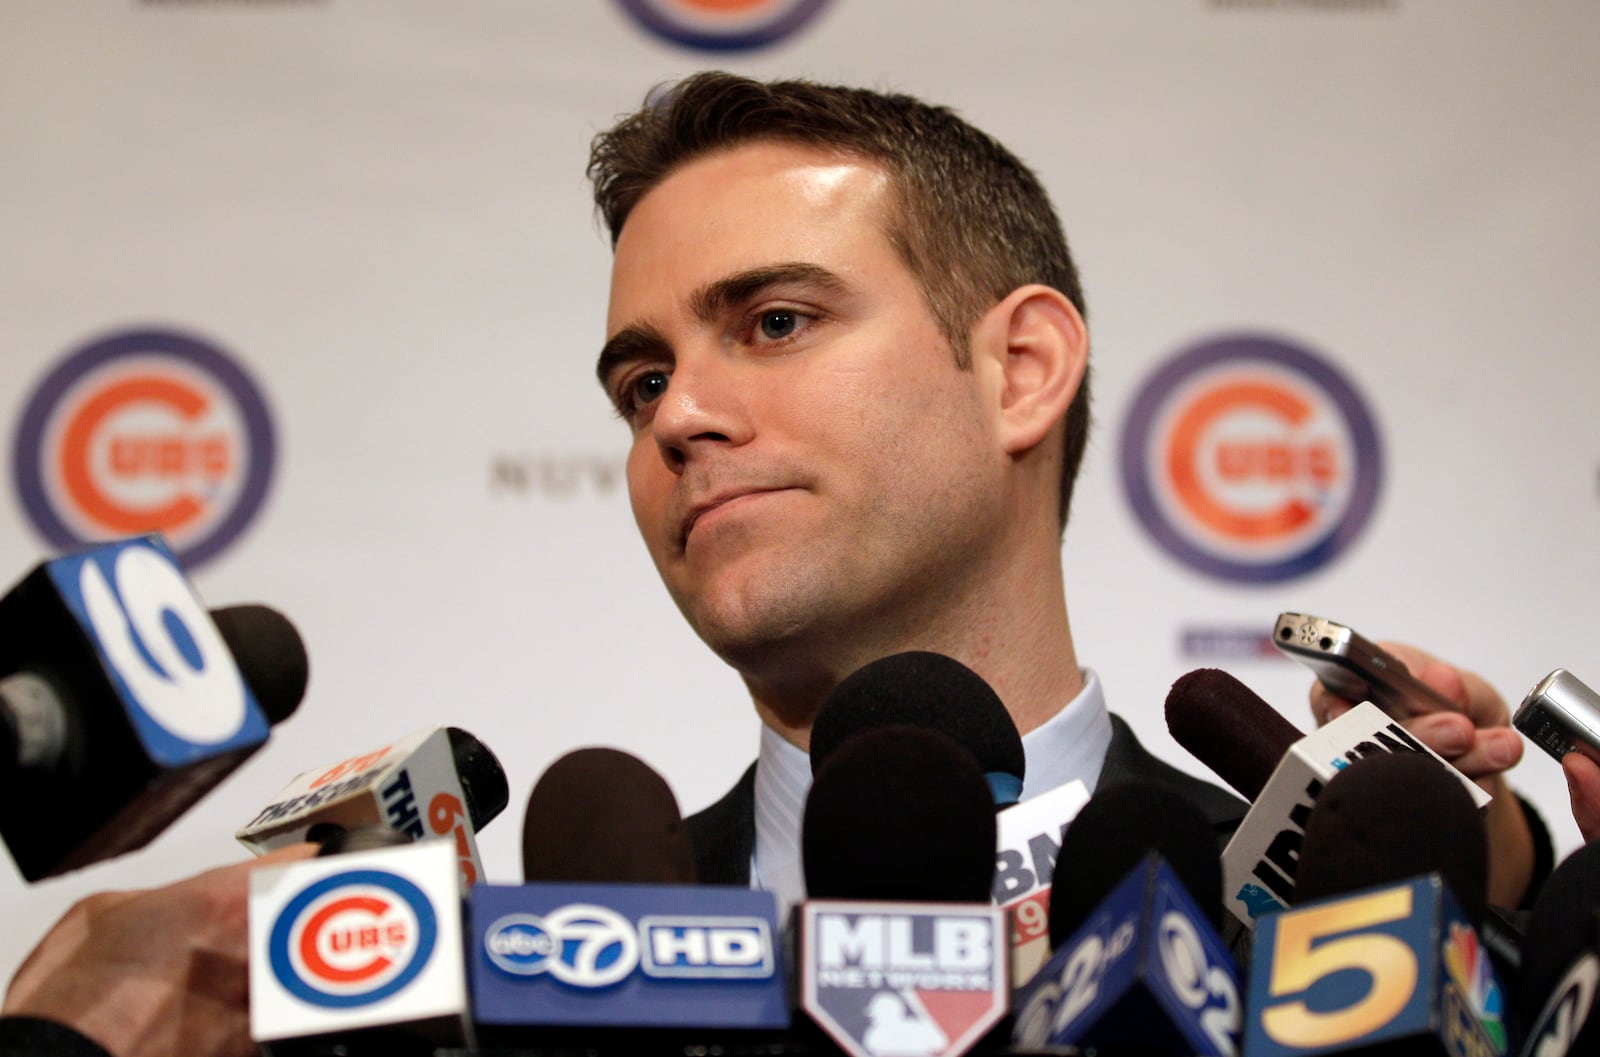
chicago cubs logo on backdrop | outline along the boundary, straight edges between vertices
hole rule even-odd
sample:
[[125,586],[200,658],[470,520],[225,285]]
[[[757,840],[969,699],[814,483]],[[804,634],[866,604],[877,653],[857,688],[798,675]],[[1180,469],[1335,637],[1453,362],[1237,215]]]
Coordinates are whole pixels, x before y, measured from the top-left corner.
[[438,924],[428,899],[413,882],[385,870],[357,869],[335,874],[313,883],[286,905],[272,925],[268,946],[270,970],[284,989],[306,1002],[326,1008],[347,1008],[375,1003],[401,990],[425,968],[437,942]]
[[1232,335],[1193,345],[1162,365],[1138,392],[1120,441],[1122,475],[1128,499],[1142,524],[1162,547],[1192,569],[1228,580],[1262,583],[1282,581],[1306,574],[1331,561],[1357,537],[1372,515],[1380,485],[1382,449],[1365,400],[1336,368],[1311,350],[1270,336]]
[[720,51],[751,50],[771,45],[788,37],[814,18],[830,0],[618,0],[623,9],[638,23],[656,35],[673,43],[696,49]]
[[236,538],[261,508],[271,479],[275,455],[272,423],[260,390],[235,361],[213,345],[183,333],[151,330],[116,333],[73,352],[48,373],[27,400],[13,441],[13,473],[22,506],[36,529],[55,546],[71,548],[89,541],[153,532],[163,533],[180,559],[191,567],[216,555]]

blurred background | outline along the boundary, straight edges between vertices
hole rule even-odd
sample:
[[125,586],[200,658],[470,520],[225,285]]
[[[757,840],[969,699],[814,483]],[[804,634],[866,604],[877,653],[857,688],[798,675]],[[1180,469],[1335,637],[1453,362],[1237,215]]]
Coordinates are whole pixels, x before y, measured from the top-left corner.
[[[156,884],[245,855],[230,835],[294,776],[440,722],[466,727],[495,749],[511,776],[511,807],[480,837],[490,880],[518,881],[521,805],[547,763],[577,745],[611,744],[641,755],[669,779],[687,813],[719,797],[755,755],[758,725],[739,682],[685,627],[655,576],[629,516],[621,465],[629,439],[592,377],[603,334],[609,256],[583,178],[589,139],[658,84],[708,66],[901,90],[954,107],[1034,166],[1054,198],[1083,273],[1094,342],[1096,425],[1065,546],[1078,653],[1155,752],[1203,773],[1166,735],[1160,706],[1173,679],[1196,666],[1224,666],[1307,728],[1309,674],[1267,645],[1279,611],[1316,612],[1376,637],[1411,641],[1484,674],[1512,703],[1557,665],[1600,685],[1600,651],[1588,633],[1589,599],[1600,583],[1599,299],[1600,203],[1600,7],[1587,0],[1020,0],[938,5],[908,0],[3,0],[0,9],[0,414],[8,481],[0,496],[0,571],[9,583],[76,542],[129,535],[158,513],[208,605],[265,601],[297,623],[313,660],[309,697],[263,752],[143,852],[30,887],[0,865],[0,970],[6,978],[55,917],[88,891]],[[1562,851],[1578,844],[1558,765],[1531,748],[1513,779],[1544,810]]]

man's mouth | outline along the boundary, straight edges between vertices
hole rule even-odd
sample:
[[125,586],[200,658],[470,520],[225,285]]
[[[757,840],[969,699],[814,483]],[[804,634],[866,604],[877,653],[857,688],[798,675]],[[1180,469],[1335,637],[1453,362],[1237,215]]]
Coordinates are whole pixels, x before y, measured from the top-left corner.
[[686,545],[690,535],[701,521],[724,510],[772,493],[787,490],[781,487],[747,487],[727,490],[701,499],[691,505],[680,526],[679,537],[680,546]]

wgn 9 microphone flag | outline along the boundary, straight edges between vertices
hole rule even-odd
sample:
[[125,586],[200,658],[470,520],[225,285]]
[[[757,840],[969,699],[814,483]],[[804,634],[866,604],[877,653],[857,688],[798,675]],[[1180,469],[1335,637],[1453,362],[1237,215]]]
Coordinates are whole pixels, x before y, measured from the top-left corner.
[[1228,949],[1166,861],[1151,853],[1117,885],[1017,996],[1013,1043],[1020,1048],[1081,1047],[1116,1052],[1231,1057],[1237,1054],[1242,1015],[1237,970]]
[[0,830],[25,879],[36,880],[142,847],[267,740],[270,725],[213,621],[185,579],[173,554],[158,536],[146,536],[94,547],[41,564],[0,600],[0,677],[19,752],[0,775]]
[[252,1038],[273,1054],[349,1052],[409,1052],[419,1039],[432,1046],[471,1044],[463,948],[461,887],[455,849],[445,839],[318,858],[251,872],[249,904],[250,1015]]
[[1053,878],[1058,867],[1064,829],[1091,799],[1085,784],[1075,780],[1000,812],[996,817],[998,847],[993,888],[994,901],[1006,911],[1010,925],[1011,970],[1014,986],[1020,986],[1032,977],[1050,956],[1049,925]]
[[1303,1057],[1331,1053],[1451,1054],[1460,1057],[1501,1057],[1508,1049],[1504,994],[1488,956],[1466,916],[1436,873],[1410,881],[1264,916],[1257,922],[1247,1008],[1245,1057]]

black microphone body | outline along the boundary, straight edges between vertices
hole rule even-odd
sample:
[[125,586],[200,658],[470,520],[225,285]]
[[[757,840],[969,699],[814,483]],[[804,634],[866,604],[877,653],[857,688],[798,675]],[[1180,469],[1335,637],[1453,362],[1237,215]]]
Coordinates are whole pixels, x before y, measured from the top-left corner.
[[43,563],[0,600],[0,682],[1,746],[12,751],[0,761],[0,830],[24,878],[33,881],[141,848],[267,741],[270,726],[292,713],[304,691],[304,649],[289,623],[265,607],[236,607],[214,621],[191,590],[166,544],[153,535],[107,544]]
[[1528,1027],[1522,1053],[1528,1057],[1560,1057],[1564,1054],[1600,1054],[1600,1016],[1592,1015],[1596,994],[1600,989],[1600,842],[1590,842],[1567,857],[1546,882],[1532,908],[1526,926],[1523,963],[1516,981],[1515,1007]]
[[676,799],[666,781],[643,761],[620,750],[600,747],[574,750],[551,764],[535,784],[525,808],[522,843],[523,876],[529,882],[570,882],[692,884],[696,879],[694,851]]
[[849,1052],[886,1052],[890,1046],[914,1047],[923,1052],[963,1052],[976,1046],[999,1046],[1008,1034],[1009,954],[1004,913],[991,902],[996,854],[995,796],[978,756],[947,734],[926,725],[867,723],[842,740],[814,767],[816,776],[806,802],[801,848],[809,898],[792,914],[790,931],[801,1005],[808,1018],[795,1027],[802,1044],[812,1050],[830,1050],[826,1037]]
[[1004,807],[1018,801],[1025,773],[1025,755],[1013,719],[992,688],[970,668],[945,655],[924,651],[913,651],[889,656],[869,663],[839,683],[820,707],[811,731],[810,752],[814,774],[836,749],[858,734],[877,727],[893,725],[915,726],[937,731],[962,746],[974,756],[990,784],[996,806]]

